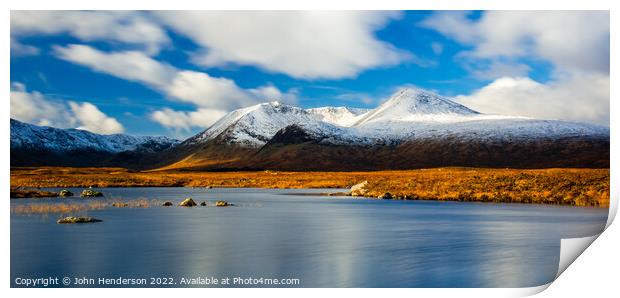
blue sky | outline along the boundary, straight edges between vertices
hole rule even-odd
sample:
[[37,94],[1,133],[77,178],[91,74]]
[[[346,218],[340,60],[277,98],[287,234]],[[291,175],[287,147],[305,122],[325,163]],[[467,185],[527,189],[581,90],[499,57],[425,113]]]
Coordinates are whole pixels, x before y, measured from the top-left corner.
[[609,126],[609,14],[605,12],[443,12],[418,11],[398,12],[322,12],[240,13],[196,12],[186,15],[182,12],[43,12],[11,12],[11,117],[31,123],[63,127],[75,127],[101,133],[153,134],[186,137],[204,129],[223,114],[237,108],[273,99],[303,107],[342,106],[374,108],[398,88],[413,85],[445,95],[482,112],[586,122]]

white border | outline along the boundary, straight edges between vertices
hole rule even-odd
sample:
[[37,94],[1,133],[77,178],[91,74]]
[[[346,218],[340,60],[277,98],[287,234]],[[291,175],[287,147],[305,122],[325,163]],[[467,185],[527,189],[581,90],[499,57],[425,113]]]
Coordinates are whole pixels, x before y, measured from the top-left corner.
[[[274,9],[382,9],[451,10],[484,9],[493,10],[611,10],[611,53],[618,53],[618,36],[614,26],[618,24],[616,9],[617,1],[590,0],[586,1],[557,1],[523,0],[519,1],[451,0],[420,0],[416,1],[398,0],[363,0],[339,3],[333,0],[316,0],[303,3],[299,1],[271,0],[254,1],[250,0],[234,0],[211,2],[206,1],[176,0],[172,1],[124,0],[91,1],[77,0],[15,0],[2,3],[2,30],[4,38],[0,50],[5,63],[1,76],[6,85],[2,102],[5,108],[1,110],[6,120],[10,117],[9,106],[9,91],[10,76],[9,61],[10,9],[161,9],[254,9],[259,10]],[[548,286],[526,289],[260,289],[209,289],[207,293],[202,289],[104,289],[93,291],[86,289],[57,290],[41,289],[7,289],[10,285],[10,232],[9,201],[7,197],[10,177],[9,166],[9,121],[3,121],[0,131],[1,154],[0,164],[3,168],[0,190],[5,196],[5,205],[1,231],[3,241],[1,252],[6,264],[0,274],[0,281],[3,285],[4,297],[38,296],[55,297],[70,295],[87,295],[93,297],[107,297],[117,294],[171,295],[181,291],[185,294],[204,294],[220,296],[249,294],[253,296],[287,297],[292,295],[306,297],[329,294],[352,296],[369,296],[384,295],[410,297],[414,295],[440,297],[481,297],[516,296],[534,294],[543,290]],[[616,225],[610,227],[547,290],[540,295],[544,297],[603,296],[615,296],[617,292],[617,276],[620,260],[617,256],[620,240],[620,229]],[[611,100],[611,165],[620,165],[617,153],[618,127],[618,104]],[[611,190],[612,200],[608,225],[612,222],[619,200],[617,169],[612,167],[612,181]],[[618,70],[618,59],[612,54],[611,59],[611,74]],[[612,75],[611,88],[611,98],[616,98],[618,88]]]

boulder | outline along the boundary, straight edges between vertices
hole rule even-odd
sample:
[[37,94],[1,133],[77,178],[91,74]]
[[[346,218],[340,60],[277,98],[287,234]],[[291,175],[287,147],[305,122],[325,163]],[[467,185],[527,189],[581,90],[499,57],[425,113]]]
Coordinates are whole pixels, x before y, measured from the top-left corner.
[[197,206],[196,202],[191,198],[186,198],[186,199],[182,201],[179,205],[179,206],[184,207],[192,207]]
[[59,192],[59,196],[64,197],[69,197],[74,195],[71,191],[64,189]]
[[216,207],[224,207],[231,206],[233,205],[225,201],[217,201],[216,203]]
[[173,206],[173,203],[168,201],[166,202],[165,202],[161,205],[163,206],[170,207],[168,206]]
[[104,194],[98,191],[93,190],[92,188],[89,188],[84,190],[81,193],[81,197],[102,197],[103,195]]
[[386,199],[388,200],[393,198],[391,194],[392,193],[386,192],[385,193],[377,197],[380,199]]
[[90,223],[99,222],[103,221],[92,217],[78,217],[70,216],[72,217],[67,217],[59,219],[57,222],[59,224],[64,224],[83,223]]
[[363,196],[367,195],[368,190],[366,188],[368,184],[368,181],[364,181],[360,183],[353,185],[350,190],[350,195],[353,196]]
[[200,206],[207,206],[207,203],[204,201],[200,203]]

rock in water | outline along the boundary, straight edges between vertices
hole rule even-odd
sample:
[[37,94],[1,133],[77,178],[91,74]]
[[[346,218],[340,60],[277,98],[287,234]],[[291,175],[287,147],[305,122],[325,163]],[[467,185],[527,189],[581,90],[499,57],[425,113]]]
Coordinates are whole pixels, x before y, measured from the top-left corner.
[[225,201],[217,201],[216,203],[216,207],[224,207],[231,206],[233,205]]
[[179,205],[179,206],[186,207],[191,207],[198,206],[192,198],[186,198],[186,199],[182,201]]
[[88,189],[83,190],[81,194],[81,197],[102,197],[103,195],[103,193],[93,190],[92,188],[88,188]]
[[57,223],[60,224],[64,224],[83,223],[90,223],[99,222],[103,221],[92,217],[76,217],[70,216],[72,217],[66,217],[58,220]]
[[69,197],[74,195],[71,191],[64,189],[59,192],[59,196],[64,197]]
[[168,201],[166,202],[165,202],[161,205],[166,207],[173,206],[173,203]]
[[366,188],[368,184],[368,181],[364,181],[360,183],[352,186],[350,190],[351,197],[352,196],[364,196],[366,195],[368,191]]
[[378,197],[380,199],[388,199],[388,200],[393,198],[391,194],[392,193],[387,192],[383,194]]

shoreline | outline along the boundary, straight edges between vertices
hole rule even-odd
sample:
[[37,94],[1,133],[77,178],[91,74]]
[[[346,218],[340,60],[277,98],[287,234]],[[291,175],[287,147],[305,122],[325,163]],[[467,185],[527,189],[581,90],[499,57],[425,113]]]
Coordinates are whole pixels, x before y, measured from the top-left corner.
[[[469,203],[494,204],[516,204],[531,205],[554,206],[572,207],[591,208],[609,208],[609,206],[602,206],[598,205],[594,206],[586,206],[538,202],[522,202],[491,200],[486,201],[478,200],[461,200],[457,199],[451,200],[432,198],[426,198],[404,199],[400,198],[384,199],[371,196],[351,196],[350,194],[338,193],[285,193],[286,195],[301,196],[341,197],[363,200],[361,199],[376,200],[399,201],[417,201],[438,202]],[[56,196],[17,197],[10,197],[11,200],[33,199],[37,200],[44,199],[52,199],[61,200],[65,198],[56,195]],[[303,189],[301,188],[279,188],[257,187],[224,187],[214,187],[210,189],[224,189],[228,188],[247,189]],[[200,187],[174,186],[147,186],[143,188],[173,188],[177,187],[198,188]],[[117,187],[104,187],[107,188],[130,188],[143,187],[141,186],[121,186]],[[69,198],[89,200],[88,198],[74,197],[69,197]],[[81,188],[79,187],[68,187],[71,188]],[[50,187],[54,189],[59,187]]]
[[444,168],[405,170],[362,172],[290,172],[268,171],[228,172],[185,172],[177,171],[155,172],[141,172],[118,168],[104,168],[30,167],[30,168],[11,168],[11,188],[33,188],[144,187],[188,187],[298,189],[302,188],[347,189],[362,182],[367,181],[366,191],[360,196],[376,198],[389,192],[391,199],[513,203],[608,207],[609,201],[610,169],[580,169],[570,168],[536,169],[455,168]]

